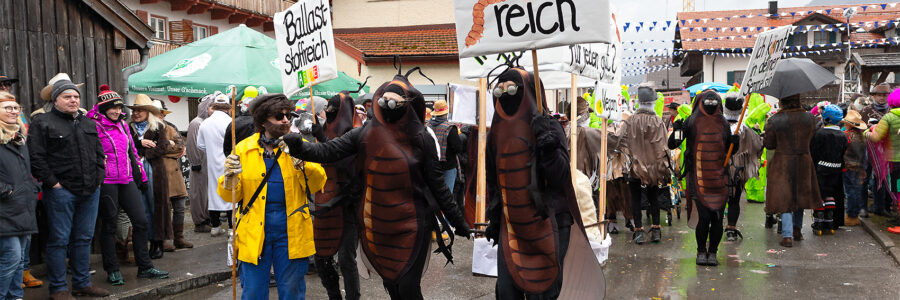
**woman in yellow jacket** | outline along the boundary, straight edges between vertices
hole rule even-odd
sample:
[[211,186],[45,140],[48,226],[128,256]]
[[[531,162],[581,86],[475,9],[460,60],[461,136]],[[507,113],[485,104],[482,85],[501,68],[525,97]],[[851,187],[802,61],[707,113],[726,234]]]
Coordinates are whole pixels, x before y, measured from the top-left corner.
[[[308,269],[309,257],[315,254],[312,221],[308,207],[307,191],[312,194],[322,189],[326,180],[325,172],[319,164],[295,161],[286,153],[278,155],[279,151],[287,149],[279,146],[279,138],[289,131],[292,107],[283,94],[269,94],[256,99],[250,107],[257,133],[236,145],[235,152],[226,159],[226,173],[218,180],[218,193],[225,201],[241,203],[244,207],[235,229],[238,259],[242,261],[240,273],[243,292],[241,299],[268,299],[270,271],[273,267],[278,289],[279,299],[305,299],[305,284],[304,277]],[[258,187],[262,184],[267,172],[271,173],[255,200],[251,200]]]

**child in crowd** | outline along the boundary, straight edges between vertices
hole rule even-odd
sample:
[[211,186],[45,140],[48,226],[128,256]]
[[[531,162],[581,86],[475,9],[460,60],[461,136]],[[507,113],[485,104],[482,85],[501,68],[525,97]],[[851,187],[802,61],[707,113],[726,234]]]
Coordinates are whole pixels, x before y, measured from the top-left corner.
[[814,222],[812,226],[816,235],[829,234],[834,234],[834,228],[840,225],[835,222],[835,210],[837,202],[844,195],[838,195],[842,186],[842,171],[844,164],[844,156],[849,141],[839,125],[843,118],[842,110],[836,105],[828,104],[821,111],[821,115],[824,126],[817,130],[811,142],[810,151],[815,166],[820,192],[824,205],[814,210]]

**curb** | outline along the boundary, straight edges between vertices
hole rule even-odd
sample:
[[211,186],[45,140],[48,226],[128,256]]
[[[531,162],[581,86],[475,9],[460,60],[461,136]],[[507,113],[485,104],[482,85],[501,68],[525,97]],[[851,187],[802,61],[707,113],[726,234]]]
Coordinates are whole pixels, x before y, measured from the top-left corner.
[[864,218],[860,218],[860,223],[865,230],[867,232],[880,244],[885,252],[894,260],[896,264],[900,264],[900,248],[896,247],[894,242],[882,231],[874,224],[868,219]]
[[226,280],[231,278],[231,271],[215,272],[192,277],[172,282],[162,283],[155,285],[149,285],[139,289],[131,290],[121,294],[110,295],[107,299],[139,300],[148,299],[159,299],[165,296],[169,296],[179,294],[189,290],[200,288]]

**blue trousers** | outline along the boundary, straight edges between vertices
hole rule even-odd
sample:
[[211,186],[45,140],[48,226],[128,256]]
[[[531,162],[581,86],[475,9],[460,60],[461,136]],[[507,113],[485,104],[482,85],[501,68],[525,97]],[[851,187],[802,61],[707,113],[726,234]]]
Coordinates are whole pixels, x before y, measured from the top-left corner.
[[455,168],[447,170],[444,171],[444,180],[446,185],[452,193],[455,185],[458,170]]
[[153,229],[154,198],[153,189],[152,172],[152,168],[148,160],[142,158],[142,164],[144,168],[148,181],[146,191],[142,191],[142,200],[144,207],[144,211],[146,215],[147,225],[147,236],[151,238],[154,234]]
[[30,235],[21,235],[17,236],[8,236],[0,237],[0,300],[5,300],[20,299],[24,297],[24,291],[22,287],[23,282],[24,258],[29,254],[25,251],[27,242],[30,240]]
[[48,271],[49,290],[51,294],[56,292],[68,290],[66,278],[66,259],[68,254],[68,261],[72,274],[72,288],[81,289],[90,285],[90,246],[96,224],[99,204],[99,188],[92,194],[88,196],[80,196],[72,194],[64,188],[56,188],[43,190],[43,202],[47,216],[49,227],[48,239],[46,249],[46,263]]
[[269,291],[270,271],[273,267],[276,281],[279,299],[284,300],[305,300],[306,285],[305,278],[309,265],[309,258],[295,259],[289,259],[287,236],[283,239],[273,241],[267,237],[257,265],[245,262],[240,263],[240,275],[242,290],[241,299],[249,300],[260,299],[269,299]]
[[859,178],[859,173],[849,170],[843,173],[843,180],[846,202],[846,212],[849,217],[853,218],[858,217],[860,211],[865,208],[866,196],[865,190],[863,188],[863,184],[862,179]]
[[804,213],[803,210],[799,210],[792,213],[782,213],[782,236],[793,238],[793,232],[795,228],[799,230],[802,228],[803,218]]

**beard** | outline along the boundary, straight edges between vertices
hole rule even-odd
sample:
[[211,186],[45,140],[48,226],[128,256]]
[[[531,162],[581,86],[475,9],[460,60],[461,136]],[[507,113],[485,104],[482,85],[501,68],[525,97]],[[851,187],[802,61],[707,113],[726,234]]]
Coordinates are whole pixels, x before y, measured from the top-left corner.
[[263,125],[265,129],[267,134],[272,138],[278,138],[290,132],[290,123],[286,124],[272,124],[268,123]]

